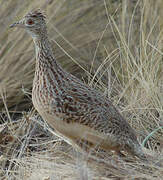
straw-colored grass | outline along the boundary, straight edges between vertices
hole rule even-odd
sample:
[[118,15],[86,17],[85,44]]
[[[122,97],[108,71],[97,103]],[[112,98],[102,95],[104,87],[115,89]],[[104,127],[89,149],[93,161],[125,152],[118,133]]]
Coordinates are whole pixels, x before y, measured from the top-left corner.
[[[102,0],[68,0],[49,0],[45,1],[37,0],[32,1],[12,0],[0,1],[0,100],[0,105],[1,109],[0,116],[1,123],[0,130],[0,179],[26,179],[30,180],[51,179],[82,179],[80,180],[93,179],[101,180],[112,179],[162,179],[163,173],[163,73],[162,47],[163,37],[162,29],[163,25],[162,0],[139,0],[135,1],[127,0],[120,1]],[[48,126],[37,114],[32,108],[31,95],[32,82],[34,73],[35,58],[34,47],[32,40],[26,32],[21,29],[8,29],[9,25],[20,18],[27,12],[34,8],[41,8],[46,11],[49,34],[51,40],[54,48],[55,55],[58,61],[65,69],[111,98],[112,102],[117,106],[123,115],[137,132],[140,141],[144,147],[143,150],[148,154],[149,160],[148,164],[127,155],[126,160],[121,159],[114,155],[101,152],[99,157],[86,157],[76,151],[62,140],[53,135],[53,131]]]

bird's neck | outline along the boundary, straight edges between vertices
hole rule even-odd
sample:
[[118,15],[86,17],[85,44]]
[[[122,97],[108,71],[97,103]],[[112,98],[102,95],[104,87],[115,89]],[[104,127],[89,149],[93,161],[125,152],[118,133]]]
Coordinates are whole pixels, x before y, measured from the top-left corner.
[[[33,40],[35,45],[36,59],[36,65],[38,64],[42,65],[40,64],[44,65],[48,63],[56,62],[55,59],[51,58],[52,56],[53,58],[53,54],[51,46],[47,36],[42,36],[44,37],[34,37]],[[51,61],[53,62],[50,62]]]
[[[33,38],[35,46],[36,56],[36,62],[35,75],[35,79],[36,81],[43,77],[43,76],[45,77],[46,76],[49,80],[49,82],[51,78],[52,79],[57,83],[57,79],[62,80],[64,81],[64,77],[66,73],[58,63],[57,63],[53,53],[52,48],[47,36],[43,36],[45,37]],[[49,77],[52,76],[54,77]]]
[[61,66],[57,63],[55,58],[53,52],[50,42],[47,36],[47,35],[42,36],[44,37],[37,37],[33,38],[34,44],[35,44],[36,60],[36,70],[38,67],[42,68],[46,68],[51,67],[49,68],[53,67],[54,70],[58,70],[56,69],[62,70]]

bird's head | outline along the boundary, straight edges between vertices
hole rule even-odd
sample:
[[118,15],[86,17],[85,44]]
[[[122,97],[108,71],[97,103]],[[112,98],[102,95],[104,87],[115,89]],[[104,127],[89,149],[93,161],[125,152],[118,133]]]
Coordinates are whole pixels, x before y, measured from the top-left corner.
[[10,25],[11,28],[16,27],[20,28],[24,28],[33,38],[42,36],[43,35],[46,33],[46,25],[45,18],[46,18],[44,14],[38,9],[39,10],[35,10],[28,13],[23,17],[20,21],[16,22],[15,23]]

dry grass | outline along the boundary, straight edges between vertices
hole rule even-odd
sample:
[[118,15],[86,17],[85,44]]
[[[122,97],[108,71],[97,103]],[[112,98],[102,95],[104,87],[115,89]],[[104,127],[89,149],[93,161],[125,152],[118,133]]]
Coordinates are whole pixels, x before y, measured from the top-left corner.
[[[163,38],[162,27],[163,23],[162,18],[162,12],[163,2],[159,0],[132,1],[128,0],[120,1],[112,1],[106,0],[99,1],[92,0],[86,1],[78,0],[74,1],[56,0],[38,1],[7,0],[1,2],[0,13],[1,18],[0,23],[0,87],[1,97],[0,105],[1,109],[0,148],[1,155],[0,160],[1,167],[0,172],[1,179],[29,179],[33,180],[46,179],[99,179],[103,180],[108,179],[161,179],[163,174],[163,129],[160,128],[163,126],[163,75],[162,46]],[[22,30],[9,30],[8,26],[34,7],[40,7],[45,10],[47,14],[49,34],[53,44],[56,58],[62,65],[68,71],[82,79],[91,86],[97,88],[110,97],[113,102],[136,130],[141,143],[150,133],[150,137],[144,143],[145,147],[144,150],[150,157],[150,163],[146,164],[136,159],[129,158],[125,161],[109,154],[101,154],[102,158],[87,158],[76,152],[68,145],[53,135],[51,129],[31,110],[31,89],[34,70],[34,52],[33,43],[30,37]],[[158,132],[153,131],[159,128]]]
[[163,171],[163,162],[161,161],[162,155],[159,153],[153,152],[149,150],[144,149],[147,154],[151,156],[149,163],[143,162],[137,159],[133,159],[132,157],[128,157],[125,161],[115,156],[107,154],[101,152],[100,157],[92,157],[91,155],[85,156],[74,151],[72,147],[66,143],[59,139],[54,135],[52,135],[52,131],[41,121],[39,117],[31,115],[34,112],[30,112],[21,119],[11,124],[8,123],[5,127],[7,128],[1,131],[1,151],[3,154],[0,159],[1,169],[0,173],[2,178],[13,179],[26,179],[30,180],[51,179],[83,179],[81,180],[92,179],[139,179],[144,178],[153,180],[154,179],[161,179]]

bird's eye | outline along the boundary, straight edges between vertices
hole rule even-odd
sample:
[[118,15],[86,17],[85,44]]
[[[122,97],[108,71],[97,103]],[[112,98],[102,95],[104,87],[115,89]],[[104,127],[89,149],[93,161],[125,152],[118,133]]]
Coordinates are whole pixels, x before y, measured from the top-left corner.
[[30,20],[27,21],[27,24],[30,25],[34,24],[34,21],[30,19]]

